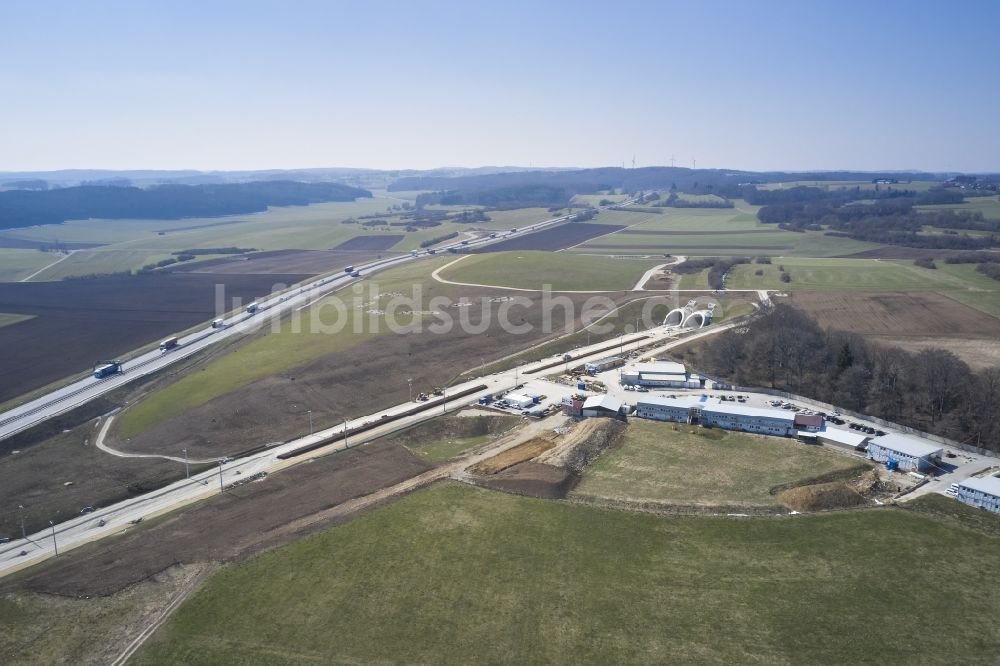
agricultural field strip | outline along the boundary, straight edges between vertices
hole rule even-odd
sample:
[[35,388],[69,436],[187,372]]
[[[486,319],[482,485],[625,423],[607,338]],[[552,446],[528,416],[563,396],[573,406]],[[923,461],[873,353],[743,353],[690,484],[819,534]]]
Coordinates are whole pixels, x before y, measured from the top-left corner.
[[[123,364],[123,373],[99,380],[90,376],[0,414],[0,440],[95,398],[136,378],[155,372],[216,342],[238,334],[251,332],[262,319],[279,317],[284,311],[290,311],[323,293],[327,293],[344,286],[354,280],[348,275],[342,274],[331,278],[321,278],[291,290],[289,295],[276,295],[258,304],[260,310],[267,313],[267,317],[259,317],[243,313],[232,316],[225,321],[224,328],[198,332],[181,339],[178,347],[166,354],[153,350]],[[381,270],[428,256],[431,252],[426,250],[360,265],[357,269],[369,273],[374,270]],[[501,232],[497,237],[463,241],[444,246],[439,249],[474,247],[495,243],[512,236],[513,232]],[[518,234],[529,233],[567,221],[568,215],[542,221],[523,228]],[[142,372],[137,374],[133,371],[141,368]]]
[[[537,292],[542,290],[535,288],[529,288],[513,287],[498,285],[461,282],[454,281],[441,277],[440,272],[456,264],[464,259],[468,258],[473,255],[463,255],[450,262],[440,267],[431,273],[431,277],[440,283],[461,286],[508,290],[528,292]],[[605,293],[619,291],[618,289],[606,289],[604,290],[552,290],[552,293],[577,293],[581,294],[598,293]],[[649,270],[652,271],[663,266],[661,265]],[[652,274],[647,271],[647,275]]]
[[60,257],[60,258],[46,265],[20,280],[22,282],[27,282],[38,275],[52,267],[70,258],[74,254],[75,250],[73,250]]
[[[55,526],[53,531],[46,530],[0,547],[0,577],[28,567],[53,555],[52,542],[54,532],[61,552],[121,531],[131,521],[157,516],[221,492],[223,486],[260,472],[273,472],[294,464],[303,458],[279,459],[281,455],[309,446],[320,445],[309,457],[314,457],[344,449],[348,443],[337,442],[326,446],[321,445],[325,439],[366,424],[379,422],[384,415],[395,416],[413,408],[415,403],[408,402],[385,410],[279,445],[210,470],[176,482],[162,489],[100,509],[90,514],[74,518]],[[452,395],[486,383],[487,388],[446,404],[442,411],[455,410],[477,401],[480,396],[495,393],[502,387],[513,385],[519,374],[548,365],[551,359],[481,377],[450,387]],[[644,347],[659,339],[666,340],[676,337],[675,330],[660,329],[622,336],[621,351],[630,351]],[[433,409],[400,419],[367,432],[365,439],[371,439],[415,424],[441,414]],[[686,337],[670,342],[667,348],[728,330],[739,323],[734,321],[700,330]],[[582,362],[606,354],[606,341],[580,350],[575,360]],[[557,364],[537,376],[560,373],[563,369]],[[23,556],[18,553],[29,548],[28,554]]]

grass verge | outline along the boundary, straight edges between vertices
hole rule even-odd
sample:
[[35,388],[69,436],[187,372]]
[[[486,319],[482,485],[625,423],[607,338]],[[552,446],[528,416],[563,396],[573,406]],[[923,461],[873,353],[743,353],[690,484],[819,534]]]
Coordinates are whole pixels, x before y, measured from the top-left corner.
[[[1000,540],[904,510],[869,510],[778,519],[666,518],[514,496],[455,484],[443,484],[419,492],[341,526],[220,571],[178,611],[136,657],[134,664],[477,663],[605,664],[610,663],[871,663],[990,662],[1000,648],[1000,595]],[[919,581],[947,574],[948,590],[932,591]],[[933,639],[921,640],[933,626]]]
[[619,500],[649,501],[682,505],[777,506],[780,502],[769,492],[776,486],[788,484],[838,471],[865,467],[855,459],[785,438],[766,437],[681,424],[632,419],[620,446],[608,453],[586,470],[580,483],[573,492],[574,496]]

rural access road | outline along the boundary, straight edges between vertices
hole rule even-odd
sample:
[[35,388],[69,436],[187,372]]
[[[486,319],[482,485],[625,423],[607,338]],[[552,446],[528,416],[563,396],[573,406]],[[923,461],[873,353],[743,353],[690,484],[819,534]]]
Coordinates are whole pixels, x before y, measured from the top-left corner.
[[[0,578],[55,556],[55,547],[61,553],[84,544],[132,529],[138,523],[219,494],[229,485],[259,473],[270,474],[317,457],[355,447],[382,436],[477,402],[479,397],[496,394],[513,388],[517,382],[563,372],[562,363],[547,368],[554,358],[550,357],[536,362],[465,381],[448,389],[444,396],[455,395],[484,384],[486,388],[415,414],[402,415],[423,403],[406,402],[291,441],[269,447],[264,450],[233,461],[220,460],[217,467],[174,482],[160,489],[78,516],[47,529],[0,546]],[[679,329],[663,327],[621,336],[619,347],[622,353],[648,347],[662,341],[672,346],[732,328],[734,321],[695,331],[690,337],[677,339]],[[575,364],[607,355],[607,340],[573,351]],[[345,433],[349,436],[299,456],[283,459],[279,456],[311,445],[322,444],[331,438]],[[372,429],[352,437],[350,433],[361,425],[377,424]],[[402,416],[383,425],[377,425],[387,416]]]
[[644,286],[653,276],[658,271],[669,266],[677,265],[686,261],[687,257],[679,255],[674,257],[673,261],[660,264],[649,269],[637,282],[632,291],[645,291]]
[[[352,283],[358,279],[345,272],[327,275],[295,286],[257,302],[258,310],[255,315],[241,310],[224,316],[221,328],[207,328],[182,337],[176,347],[165,352],[155,349],[145,352],[134,352],[136,356],[122,363],[122,372],[100,379],[89,375],[0,414],[0,440],[8,437],[88,402],[137,379],[159,371],[208,347],[235,336],[250,334],[279,319],[282,315]],[[464,240],[434,248],[416,251],[400,256],[384,259],[353,267],[364,277],[376,272],[407,263],[444,251],[455,251],[492,244],[515,235],[519,236],[572,220],[571,214],[548,219],[513,230],[496,232],[496,236]],[[623,205],[634,203],[634,199]]]
[[206,464],[215,463],[224,458],[198,459],[194,459],[157,454],[139,453],[130,453],[121,451],[108,446],[104,442],[108,431],[114,419],[114,413],[103,416],[103,422],[95,440],[95,446],[100,450],[112,456],[124,458],[155,458],[185,464]]
[[20,280],[20,282],[28,282],[35,277],[43,272],[67,259],[74,254],[75,250],[71,250],[58,259],[50,263],[26,277]]

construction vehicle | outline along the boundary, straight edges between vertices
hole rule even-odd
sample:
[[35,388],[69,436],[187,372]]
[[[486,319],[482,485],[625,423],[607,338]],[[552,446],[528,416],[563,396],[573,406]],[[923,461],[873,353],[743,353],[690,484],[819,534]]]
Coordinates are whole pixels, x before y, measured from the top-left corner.
[[179,341],[177,336],[172,336],[160,342],[159,349],[161,352],[165,352],[178,346]]

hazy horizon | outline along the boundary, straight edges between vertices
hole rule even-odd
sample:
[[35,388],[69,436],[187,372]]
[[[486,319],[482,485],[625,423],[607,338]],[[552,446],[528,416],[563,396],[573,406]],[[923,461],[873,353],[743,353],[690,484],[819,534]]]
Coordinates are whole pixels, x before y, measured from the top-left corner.
[[958,9],[931,2],[703,3],[625,2],[613,8],[586,2],[534,4],[514,1],[501,7],[457,2],[296,3],[292,6],[269,2],[172,3],[168,6],[113,2],[85,6],[67,2],[7,7],[0,31],[1,85],[12,102],[0,110],[0,170],[17,172],[71,169],[231,171],[322,168],[423,169],[490,164],[605,166],[658,165],[760,171],[857,171],[1000,172],[1000,135],[994,123],[1000,109],[1000,46],[992,33],[1000,15],[997,2],[971,2]]

